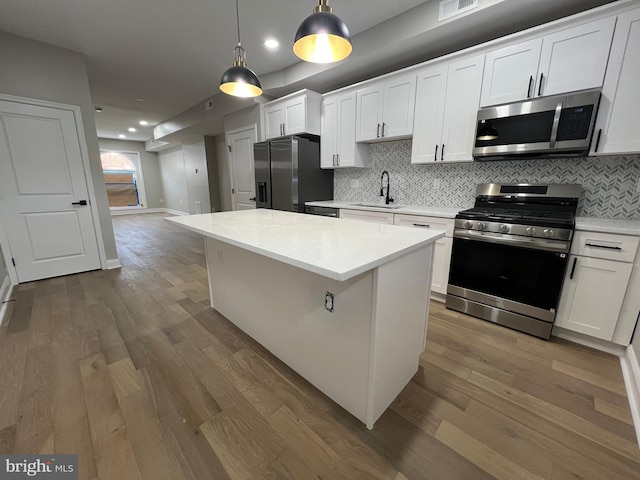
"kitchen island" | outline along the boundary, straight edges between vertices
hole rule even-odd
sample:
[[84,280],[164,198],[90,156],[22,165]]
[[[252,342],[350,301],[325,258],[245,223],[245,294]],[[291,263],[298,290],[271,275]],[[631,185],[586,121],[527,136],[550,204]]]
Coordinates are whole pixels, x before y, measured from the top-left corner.
[[324,393],[370,428],[417,371],[419,358],[425,347],[434,242],[442,236],[441,232],[261,209],[167,218],[169,222],[204,235],[211,302],[213,307]]

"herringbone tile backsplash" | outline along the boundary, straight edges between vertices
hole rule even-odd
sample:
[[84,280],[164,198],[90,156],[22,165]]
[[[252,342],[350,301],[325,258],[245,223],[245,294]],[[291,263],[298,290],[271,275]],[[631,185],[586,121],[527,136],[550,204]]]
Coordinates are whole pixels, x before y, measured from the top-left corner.
[[[637,190],[640,179],[640,155],[625,156],[522,160],[498,162],[482,162],[451,164],[412,165],[410,161],[411,155],[411,140],[370,144],[370,159],[368,168],[335,169],[335,199],[345,201],[380,202],[380,177],[383,170],[389,171],[391,183],[391,195],[397,204],[468,208],[473,205],[476,185],[480,183],[577,183],[582,185],[583,192],[578,208],[578,216],[640,220],[640,194]],[[359,186],[352,189],[352,180],[358,180]],[[440,189],[433,188],[439,178]]]

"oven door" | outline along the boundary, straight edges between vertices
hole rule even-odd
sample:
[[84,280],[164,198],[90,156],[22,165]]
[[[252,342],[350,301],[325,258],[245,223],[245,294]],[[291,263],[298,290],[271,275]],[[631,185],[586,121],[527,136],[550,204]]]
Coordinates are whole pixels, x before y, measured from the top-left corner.
[[568,258],[566,253],[492,242],[482,239],[456,238],[454,234],[448,293],[484,304],[514,312],[548,322],[554,321]]

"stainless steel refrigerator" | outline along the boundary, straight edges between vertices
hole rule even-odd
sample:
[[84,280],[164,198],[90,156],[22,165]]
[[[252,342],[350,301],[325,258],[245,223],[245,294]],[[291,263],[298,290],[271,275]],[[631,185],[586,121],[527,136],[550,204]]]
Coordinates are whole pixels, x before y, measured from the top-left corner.
[[265,208],[303,213],[305,202],[312,201],[333,200],[333,169],[324,170],[320,168],[320,145],[318,137],[309,138],[297,136],[290,136],[254,144],[255,177],[256,181],[256,208]]

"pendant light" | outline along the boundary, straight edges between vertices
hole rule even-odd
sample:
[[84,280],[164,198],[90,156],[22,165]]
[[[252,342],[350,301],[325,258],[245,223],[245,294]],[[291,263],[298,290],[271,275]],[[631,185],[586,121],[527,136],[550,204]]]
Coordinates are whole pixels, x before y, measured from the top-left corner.
[[329,63],[339,61],[349,56],[352,50],[351,40],[348,28],[342,20],[332,13],[332,8],[327,4],[327,0],[319,0],[319,4],[314,9],[314,13],[307,17],[300,25],[296,33],[293,48],[294,53],[304,61],[315,63]]
[[222,76],[220,83],[220,90],[226,94],[238,97],[255,97],[262,94],[262,88],[259,80],[257,76],[252,70],[247,67],[245,50],[242,46],[240,40],[239,11],[238,0],[236,0],[236,15],[237,23],[238,43],[234,50],[234,61],[233,66],[226,70]]
[[499,137],[498,131],[492,126],[490,121],[481,120],[476,139],[482,141],[488,141],[496,139]]

